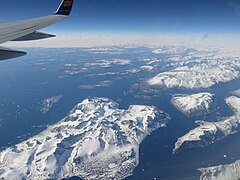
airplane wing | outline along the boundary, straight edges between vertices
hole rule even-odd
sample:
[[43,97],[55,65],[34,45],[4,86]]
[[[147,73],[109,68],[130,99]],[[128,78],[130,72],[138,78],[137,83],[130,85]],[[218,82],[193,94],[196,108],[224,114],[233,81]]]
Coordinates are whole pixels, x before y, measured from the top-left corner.
[[[47,38],[54,37],[55,35],[48,34],[37,31],[61,20],[69,15],[71,11],[73,3],[73,0],[62,0],[62,1],[59,7],[56,12],[52,15],[36,18],[18,21],[15,22],[5,23],[0,24],[0,44],[1,44],[8,41],[26,41],[42,39]],[[0,61],[8,59],[22,56],[26,54],[25,52],[19,51],[3,48],[0,47]]]

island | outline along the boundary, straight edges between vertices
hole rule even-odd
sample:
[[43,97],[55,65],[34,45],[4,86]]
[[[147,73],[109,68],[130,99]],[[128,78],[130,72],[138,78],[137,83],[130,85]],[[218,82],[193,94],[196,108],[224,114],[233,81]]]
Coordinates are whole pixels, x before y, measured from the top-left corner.
[[46,114],[53,106],[53,105],[57,103],[62,99],[62,95],[58,95],[60,96],[55,96],[48,98],[43,101],[41,110],[40,111],[44,114]]
[[192,94],[193,95],[181,94],[173,95],[171,102],[175,107],[185,115],[189,117],[195,116],[199,116],[209,114],[214,108],[214,95],[210,93],[206,92],[202,92],[204,93]]
[[8,148],[0,152],[0,179],[60,179],[74,177],[76,176],[85,179],[93,180],[97,178],[100,179],[123,179],[131,175],[134,169],[138,165],[139,159],[139,145],[151,132],[159,128],[165,127],[167,123],[170,119],[169,115],[158,109],[152,106],[132,105],[126,110],[120,109],[118,104],[111,100],[106,98],[92,98],[84,100],[73,108],[67,117],[55,124],[48,127],[45,131],[18,144]]
[[224,118],[219,121],[211,122],[200,121],[196,121],[196,122],[199,126],[196,128],[192,130],[185,135],[179,138],[175,144],[175,148],[173,150],[173,155],[181,150],[199,147],[204,147],[214,143],[220,140],[225,137],[235,133],[239,131],[240,123],[240,98],[233,96],[226,98],[226,102],[230,108],[234,111],[234,115],[229,117]]

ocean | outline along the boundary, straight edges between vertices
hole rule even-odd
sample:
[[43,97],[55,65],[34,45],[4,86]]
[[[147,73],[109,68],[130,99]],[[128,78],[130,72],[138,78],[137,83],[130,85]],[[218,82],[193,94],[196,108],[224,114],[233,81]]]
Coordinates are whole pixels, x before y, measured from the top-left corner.
[[[114,51],[106,54],[102,53],[98,54],[92,52],[85,48],[61,49],[51,49],[37,48],[35,49],[26,49],[29,53],[27,56],[13,60],[0,62],[0,139],[1,137],[0,146],[1,150],[21,142],[41,132],[49,126],[63,119],[76,104],[89,97],[107,97],[119,103],[120,108],[126,109],[131,105],[135,104],[155,106],[169,114],[172,119],[166,127],[155,131],[144,140],[140,146],[139,166],[134,169],[133,176],[126,178],[130,180],[149,179],[173,180],[176,179],[199,179],[200,173],[197,169],[201,167],[205,167],[233,162],[240,158],[240,144],[238,140],[240,137],[240,133],[232,135],[214,144],[204,148],[198,148],[184,151],[172,156],[172,151],[177,138],[185,134],[197,125],[193,121],[200,120],[214,121],[222,117],[232,116],[233,112],[225,103],[224,99],[231,95],[230,91],[240,89],[240,80],[235,80],[224,84],[220,84],[208,89],[188,90],[151,88],[143,84],[145,78],[153,77],[157,72],[141,71],[134,71],[138,67],[144,65],[144,59],[149,58],[156,58],[148,48],[139,48],[121,49],[120,53]],[[201,117],[197,117],[187,118],[180,112],[173,107],[170,102],[172,94],[184,93],[189,94],[206,91],[216,94],[217,110],[211,114]],[[63,98],[57,103],[45,114],[41,113],[42,103],[45,99],[59,95]],[[125,59],[130,60],[130,63],[125,65],[113,64],[103,66],[95,63],[107,59]],[[167,70],[165,66],[167,56],[163,56],[160,64],[159,71]],[[128,70],[130,66],[132,71]],[[105,72],[113,72],[108,74]]]

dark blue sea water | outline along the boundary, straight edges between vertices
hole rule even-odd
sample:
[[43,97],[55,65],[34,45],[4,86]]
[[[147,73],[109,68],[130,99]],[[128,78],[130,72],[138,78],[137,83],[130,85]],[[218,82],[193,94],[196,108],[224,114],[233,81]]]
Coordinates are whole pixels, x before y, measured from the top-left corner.
[[[167,128],[160,129],[154,132],[144,140],[140,146],[140,164],[134,171],[134,175],[128,178],[129,180],[150,179],[198,179],[200,175],[196,168],[233,162],[240,157],[240,144],[238,140],[240,138],[240,134],[236,134],[228,137],[217,143],[204,148],[199,148],[182,152],[176,155],[172,155],[172,150],[177,139],[196,126],[194,120],[215,120],[220,117],[225,117],[234,114],[225,103],[224,99],[229,96],[231,91],[235,90],[240,88],[240,80],[236,80],[228,83],[217,85],[210,89],[193,91],[172,89],[168,90],[146,87],[142,83],[142,78],[153,77],[157,72],[142,71],[132,74],[125,71],[145,64],[144,58],[156,58],[161,59],[158,72],[166,70],[171,67],[165,65],[167,64],[165,56],[160,57],[152,54],[150,49],[146,48],[136,48],[122,49],[120,54],[114,52],[110,54],[97,54],[87,51],[90,49],[44,49],[38,48],[34,49],[26,49],[30,53],[25,57],[8,61],[0,62],[0,148],[2,149],[18,143],[42,131],[49,125],[57,122],[67,115],[70,110],[79,102],[89,97],[106,97],[118,102],[121,108],[127,109],[129,105],[135,104],[148,105],[154,105],[168,113],[172,119],[168,124]],[[216,95],[218,110],[207,116],[203,117],[187,118],[173,107],[170,102],[171,95],[177,93],[193,93],[207,91],[217,94]],[[93,63],[105,59],[127,59],[131,60],[131,64],[124,66],[115,65],[105,68],[96,66],[92,67],[87,67],[87,70],[75,75],[66,74],[66,71],[75,71],[81,69],[88,63]],[[40,110],[44,99],[62,94],[62,100],[56,104],[45,115]],[[95,85],[107,80],[112,82],[111,86],[107,87],[97,87],[89,89],[79,88],[83,85]],[[115,75],[99,76],[100,73],[115,72]],[[70,67],[65,64],[75,64]],[[227,154],[227,158],[223,157]]]

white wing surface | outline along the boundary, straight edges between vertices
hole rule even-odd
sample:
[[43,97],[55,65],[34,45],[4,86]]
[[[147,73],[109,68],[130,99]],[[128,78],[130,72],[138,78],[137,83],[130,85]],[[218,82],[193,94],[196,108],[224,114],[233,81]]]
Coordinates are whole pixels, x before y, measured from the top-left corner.
[[[4,23],[0,24],[0,44],[1,44],[8,41],[26,41],[42,39],[47,38],[54,37],[54,35],[43,33],[37,31],[55,23],[61,20],[69,15],[71,11],[73,3],[73,0],[62,0],[62,1],[59,7],[55,13],[55,14],[47,16],[36,18],[23,20],[14,22]],[[0,60],[4,60],[17,57],[22,56],[26,54],[25,52],[12,50],[4,48],[0,48]]]

